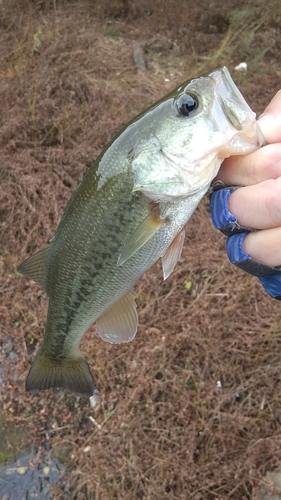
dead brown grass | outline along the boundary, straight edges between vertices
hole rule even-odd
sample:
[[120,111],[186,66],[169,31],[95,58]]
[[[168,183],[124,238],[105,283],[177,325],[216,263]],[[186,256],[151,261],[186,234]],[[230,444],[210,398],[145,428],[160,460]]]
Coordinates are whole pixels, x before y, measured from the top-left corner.
[[[112,2],[20,1],[3,0],[1,5],[0,132],[1,155],[0,160],[1,287],[0,320],[1,362],[5,372],[5,380],[1,389],[1,410],[7,421],[28,430],[31,443],[39,452],[51,448],[57,457],[69,466],[69,474],[57,488],[53,498],[110,499],[184,499],[201,500],[254,498],[256,486],[266,471],[278,467],[281,458],[280,445],[280,304],[269,299],[255,279],[233,268],[227,261],[224,249],[224,237],[212,230],[206,198],[190,222],[183,256],[173,275],[164,284],[159,264],[144,276],[136,290],[140,321],[137,339],[126,347],[103,344],[92,328],[83,342],[102,400],[93,413],[86,401],[53,390],[33,397],[24,393],[24,382],[30,362],[43,335],[47,303],[45,294],[36,285],[19,277],[15,269],[25,257],[46,244],[54,231],[70,194],[92,161],[123,124],[178,83],[215,64],[226,62],[231,69],[245,56],[250,61],[248,74],[238,76],[240,87],[254,109],[260,113],[280,85],[279,54],[280,32],[278,2],[271,2],[275,15],[256,22],[252,12],[239,35],[233,20],[241,7],[240,2],[209,3],[177,2],[184,10],[174,10],[175,2],[148,2],[118,1]],[[133,62],[133,40],[145,41],[148,72],[139,72]],[[226,43],[231,29],[235,36]],[[242,37],[251,31],[252,38]],[[8,357],[12,349],[16,356]]]

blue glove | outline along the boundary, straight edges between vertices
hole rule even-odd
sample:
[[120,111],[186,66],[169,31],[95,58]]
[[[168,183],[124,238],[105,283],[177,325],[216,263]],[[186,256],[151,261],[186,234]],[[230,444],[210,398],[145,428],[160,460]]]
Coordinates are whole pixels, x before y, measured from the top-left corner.
[[239,225],[236,218],[228,211],[228,200],[230,195],[234,190],[240,187],[227,187],[221,188],[212,192],[210,202],[210,208],[212,220],[214,227],[222,231],[227,237],[226,250],[230,262],[249,273],[258,277],[264,288],[271,297],[281,300],[281,267],[271,267],[251,259],[250,255],[245,254],[243,248],[243,243],[244,237],[254,229],[243,227]]

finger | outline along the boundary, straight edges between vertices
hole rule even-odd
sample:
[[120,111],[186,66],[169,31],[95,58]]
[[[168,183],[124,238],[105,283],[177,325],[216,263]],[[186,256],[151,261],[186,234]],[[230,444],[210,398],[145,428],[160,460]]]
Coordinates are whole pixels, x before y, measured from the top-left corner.
[[274,143],[281,142],[281,91],[279,91],[272,100],[258,120],[260,126],[267,143]]
[[257,229],[264,229],[273,228],[281,225],[281,176],[277,179],[270,179],[256,185],[244,187],[236,190],[230,195],[228,202],[228,210],[237,217],[237,222],[242,226]]
[[276,228],[264,230],[251,233],[247,234],[244,239],[243,244],[243,248],[245,253],[250,255],[252,259],[267,265],[276,267],[281,265],[281,254],[280,250],[281,246],[281,227]]
[[246,186],[258,183],[270,178],[275,179],[281,176],[281,144],[270,144],[250,154],[243,156],[233,156],[225,160],[222,165],[216,180],[220,180],[228,185],[242,185]]

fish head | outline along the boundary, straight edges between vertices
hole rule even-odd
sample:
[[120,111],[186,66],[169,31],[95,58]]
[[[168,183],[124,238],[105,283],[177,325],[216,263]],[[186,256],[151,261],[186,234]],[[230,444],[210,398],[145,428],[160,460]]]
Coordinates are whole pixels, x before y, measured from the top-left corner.
[[182,85],[151,108],[142,118],[142,125],[139,129],[138,136],[133,151],[132,169],[134,174],[134,191],[140,191],[154,201],[169,201],[180,198],[185,198],[201,191],[206,191],[217,174],[223,160],[232,155],[241,155],[249,153],[262,146],[265,142],[256,120],[256,116],[249,106],[233,81],[227,68],[223,67],[206,76],[191,80]]

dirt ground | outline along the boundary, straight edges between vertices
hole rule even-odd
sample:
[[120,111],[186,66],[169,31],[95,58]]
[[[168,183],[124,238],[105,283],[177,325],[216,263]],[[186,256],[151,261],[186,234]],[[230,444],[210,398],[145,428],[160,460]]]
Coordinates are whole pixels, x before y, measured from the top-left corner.
[[[101,400],[93,410],[88,400],[58,390],[49,390],[36,395],[26,394],[24,388],[26,375],[43,336],[48,300],[43,290],[15,271],[22,260],[47,244],[54,232],[71,193],[99,152],[128,120],[187,78],[202,74],[226,64],[251,107],[259,114],[281,86],[280,50],[281,46],[281,9],[279,1],[260,2],[218,1],[166,0],[104,0],[58,1],[52,0],[1,0],[0,5],[1,62],[0,71],[0,267],[1,271],[0,294],[0,409],[1,437],[8,451],[12,444],[7,429],[12,426],[22,432],[13,445],[19,452],[27,446],[35,450],[38,461],[49,449],[67,471],[52,493],[52,499],[133,500],[186,500],[257,499],[259,485],[266,473],[280,468],[281,457],[281,362],[281,303],[270,299],[256,279],[231,266],[225,254],[225,238],[211,226],[207,196],[189,222],[183,255],[171,277],[164,283],[160,264],[156,264],[137,284],[136,293],[140,324],[135,340],[127,345],[116,346],[104,343],[92,327],[83,339],[82,348],[90,365]],[[143,41],[146,70],[139,69],[134,60],[134,44]],[[248,62],[248,72],[240,73],[233,68],[242,61]],[[13,458],[7,453],[0,457],[3,462]]]

